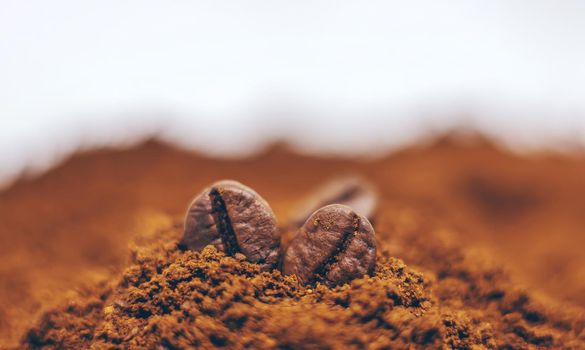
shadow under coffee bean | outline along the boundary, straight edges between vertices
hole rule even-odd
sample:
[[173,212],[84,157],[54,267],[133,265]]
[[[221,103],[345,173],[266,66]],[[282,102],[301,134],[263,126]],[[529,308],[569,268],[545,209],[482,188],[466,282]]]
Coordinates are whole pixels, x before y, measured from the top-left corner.
[[346,283],[367,274],[372,274],[375,267],[376,256],[375,235],[374,230],[367,218],[354,212],[349,206],[334,204],[323,207],[310,216],[293,239],[285,254],[283,264],[283,273],[288,274],[295,274],[301,282],[306,283],[320,282],[330,286]]
[[184,232],[180,243],[182,247],[198,251],[209,245],[213,245],[219,250],[230,256],[241,253],[251,262],[260,264],[265,270],[274,267],[278,264],[280,245],[280,238],[274,213],[266,201],[250,188],[236,181],[230,180],[223,180],[215,183],[202,191],[191,203],[186,214]]

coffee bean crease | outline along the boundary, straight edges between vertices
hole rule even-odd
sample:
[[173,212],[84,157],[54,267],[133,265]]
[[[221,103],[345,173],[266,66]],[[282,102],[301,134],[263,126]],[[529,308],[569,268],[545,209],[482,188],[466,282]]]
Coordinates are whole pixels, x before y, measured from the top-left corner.
[[224,246],[225,252],[228,255],[232,256],[240,251],[239,245],[225,204],[220,192],[217,188],[212,188],[209,194],[212,205],[212,214],[218,230],[218,233]]
[[364,275],[373,273],[375,266],[376,251],[374,230],[367,218],[353,211],[350,207],[339,204],[332,204],[321,208],[313,213],[309,218],[299,229],[286,251],[283,261],[283,272],[288,275],[293,274],[303,283],[321,283],[332,286],[349,282]]
[[275,216],[267,202],[252,189],[238,182],[231,180],[221,180],[206,188],[192,201],[186,213],[184,230],[180,245],[187,249],[200,250],[208,245],[212,245],[229,256],[233,256],[239,253],[245,256],[249,261],[260,264],[265,269],[270,269],[278,264],[280,249],[280,237]]
[[324,262],[315,269],[315,280],[319,279],[324,280],[334,266],[338,263],[340,258],[342,254],[346,251],[350,244],[352,239],[354,238],[359,227],[359,217],[354,213],[353,224],[350,230],[346,230],[343,232],[343,236],[339,245],[326,259]]

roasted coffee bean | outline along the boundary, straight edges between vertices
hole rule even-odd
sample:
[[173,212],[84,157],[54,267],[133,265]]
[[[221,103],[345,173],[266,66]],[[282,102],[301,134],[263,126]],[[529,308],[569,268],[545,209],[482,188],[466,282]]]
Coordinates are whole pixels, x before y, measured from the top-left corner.
[[219,250],[230,256],[234,256],[238,253],[243,254],[249,261],[260,264],[266,269],[273,267],[278,263],[280,243],[280,238],[275,217],[268,203],[252,189],[238,182],[229,180],[224,180],[215,183],[205,189],[193,200],[188,209],[186,216],[183,236],[180,244],[185,248],[198,251],[208,245],[213,245]]
[[372,274],[375,267],[376,253],[374,229],[366,218],[354,212],[351,208],[344,205],[334,204],[323,207],[310,216],[293,239],[285,254],[282,271],[286,274],[295,274],[302,283],[320,282],[330,286],[346,283],[365,274]]
[[363,178],[356,176],[345,176],[331,180],[323,185],[303,201],[299,207],[298,212],[291,221],[293,226],[298,227],[302,225],[313,212],[324,206],[331,204],[341,204],[346,205],[352,208],[358,213],[366,217],[368,220],[373,221],[375,212],[377,207],[378,197],[373,185]]

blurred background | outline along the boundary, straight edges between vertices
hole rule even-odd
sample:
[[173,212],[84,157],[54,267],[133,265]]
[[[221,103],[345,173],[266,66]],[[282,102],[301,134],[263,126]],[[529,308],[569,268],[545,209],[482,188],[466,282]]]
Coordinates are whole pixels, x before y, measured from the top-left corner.
[[253,153],[276,140],[285,141],[301,152],[350,155],[378,155],[432,134],[459,127],[478,130],[520,151],[537,148],[576,149],[585,141],[585,3],[577,0],[551,1],[368,1],[170,1],[0,1],[0,182],[6,184],[24,171],[37,172],[51,166],[76,150],[106,145],[127,145],[153,135],[180,146],[213,155],[234,156]]

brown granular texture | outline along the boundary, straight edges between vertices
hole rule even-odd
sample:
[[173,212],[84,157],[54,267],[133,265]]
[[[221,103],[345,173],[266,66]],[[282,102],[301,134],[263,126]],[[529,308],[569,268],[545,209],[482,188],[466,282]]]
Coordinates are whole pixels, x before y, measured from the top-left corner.
[[[179,223],[168,227],[157,227],[139,237],[132,250],[132,261],[117,282],[109,286],[105,285],[73,303],[51,311],[44,315],[39,325],[28,332],[23,344],[27,348],[151,348],[168,349],[195,348],[258,349],[326,349],[451,348],[455,349],[496,348],[560,347],[581,348],[585,346],[585,323],[582,317],[558,310],[548,310],[527,293],[513,287],[500,269],[483,265],[475,258],[465,256],[449,239],[450,234],[441,230],[426,235],[424,240],[415,232],[396,227],[398,235],[409,247],[411,261],[421,264],[424,274],[408,267],[404,262],[382,249],[375,274],[332,289],[320,284],[304,286],[293,276],[284,276],[277,270],[262,272],[259,266],[246,262],[243,256],[228,257],[209,246],[200,252],[182,251],[176,246],[181,232]],[[429,233],[437,227],[427,227]]]
[[[222,160],[207,158],[154,142],[127,150],[101,150],[79,155],[37,178],[22,179],[0,193],[0,348],[213,348],[445,348],[528,348],[585,348],[585,253],[585,201],[585,158],[541,154],[521,157],[505,152],[485,140],[446,137],[425,145],[418,145],[378,159],[360,160],[299,156],[279,146],[250,159]],[[286,224],[307,194],[332,177],[350,172],[373,181],[380,195],[379,209],[374,222],[378,252],[376,274],[333,289],[322,286],[301,286],[294,277],[284,277],[277,271],[264,272],[237,257],[226,257],[210,248],[198,253],[177,249],[184,212],[190,199],[207,184],[222,178],[234,178],[254,188],[270,203],[281,225]],[[295,230],[282,226],[284,246]]]

